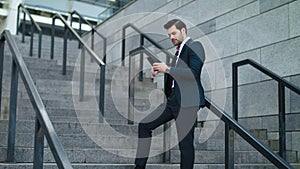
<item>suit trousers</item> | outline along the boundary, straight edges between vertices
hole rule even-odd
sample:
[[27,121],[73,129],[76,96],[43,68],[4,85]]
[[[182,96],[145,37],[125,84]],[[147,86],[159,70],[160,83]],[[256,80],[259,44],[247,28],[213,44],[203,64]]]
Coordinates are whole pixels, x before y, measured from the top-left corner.
[[161,125],[166,123],[174,119],[175,119],[175,123],[177,131],[181,159],[180,166],[181,169],[193,169],[194,163],[195,154],[194,145],[194,131],[196,123],[198,107],[199,106],[187,107],[182,108],[178,102],[173,91],[168,98],[166,106],[163,112],[154,111],[147,116],[139,123],[138,130],[138,138],[139,136],[138,143],[137,152],[135,162],[136,166],[140,166],[145,167],[148,159],[151,143],[152,131]]

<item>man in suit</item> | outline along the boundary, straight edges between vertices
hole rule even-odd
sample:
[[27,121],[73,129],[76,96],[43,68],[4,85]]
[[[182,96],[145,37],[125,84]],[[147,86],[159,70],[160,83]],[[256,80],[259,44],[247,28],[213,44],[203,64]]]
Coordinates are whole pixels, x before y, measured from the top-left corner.
[[159,73],[163,73],[167,74],[166,88],[168,88],[167,97],[167,103],[163,112],[159,112],[155,111],[151,113],[139,123],[139,133],[138,131],[139,138],[137,152],[135,161],[136,169],[145,169],[149,153],[151,142],[152,130],[165,123],[175,118],[175,122],[178,136],[179,146],[181,154],[181,161],[180,165],[181,169],[193,169],[195,155],[194,144],[194,132],[197,116],[197,111],[205,105],[204,91],[200,79],[201,72],[205,58],[204,50],[201,43],[193,40],[187,36],[187,29],[185,23],[178,19],[174,19],[167,22],[164,26],[172,43],[176,46],[177,52],[170,66],[164,63],[154,63],[151,69],[152,76],[154,77]]

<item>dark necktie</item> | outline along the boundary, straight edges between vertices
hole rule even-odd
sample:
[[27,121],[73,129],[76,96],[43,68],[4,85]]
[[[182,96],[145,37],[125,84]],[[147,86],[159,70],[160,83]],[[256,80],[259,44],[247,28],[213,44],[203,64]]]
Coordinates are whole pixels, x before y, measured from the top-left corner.
[[171,63],[171,67],[175,67],[176,62],[179,52],[179,50],[177,50],[174,57],[173,58],[172,62]]
[[[172,76],[168,75],[167,80],[168,78],[167,83],[167,87],[169,92],[171,93],[172,91],[174,80]],[[170,66],[173,67],[175,67],[177,59],[179,53],[179,49],[177,46],[176,50],[177,49],[174,57],[173,58],[173,59]]]
[[177,57],[179,53],[179,50],[176,50],[175,56]]

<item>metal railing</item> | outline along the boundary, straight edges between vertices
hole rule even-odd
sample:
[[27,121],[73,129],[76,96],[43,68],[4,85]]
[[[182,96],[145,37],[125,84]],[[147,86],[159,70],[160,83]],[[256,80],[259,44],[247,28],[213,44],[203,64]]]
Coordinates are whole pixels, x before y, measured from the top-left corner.
[[22,32],[22,40],[23,44],[25,42],[26,24],[26,16],[27,14],[31,22],[31,31],[30,48],[29,55],[32,56],[33,56],[33,41],[35,29],[37,29],[39,34],[38,49],[38,58],[42,57],[41,56],[42,37],[42,30],[38,24],[35,21],[32,17],[28,10],[27,9],[23,4],[19,4],[18,8],[17,17],[17,34],[18,36],[19,28],[19,23],[20,13],[20,9],[22,9],[23,15]]
[[282,158],[269,148],[262,143],[259,139],[252,134],[240,124],[235,119],[219,108],[206,98],[206,102],[205,104],[207,108],[221,119],[225,124],[225,168],[228,169],[233,169],[234,167],[234,162],[230,163],[231,158],[228,154],[229,148],[227,142],[228,144],[228,138],[232,135],[232,131],[236,132],[238,134],[246,141],[251,145],[259,152],[264,156],[272,163],[277,167],[281,169],[293,169],[293,167],[289,164]]
[[[288,164],[283,158],[278,155],[273,151],[262,143],[259,139],[252,134],[240,124],[234,118],[230,116],[215,105],[207,98],[206,99],[205,106],[212,112],[220,118],[225,124],[225,169],[234,169],[234,163],[233,136],[235,131],[239,135],[247,142],[251,145],[259,152],[264,156],[272,163],[279,168],[284,169],[292,169],[293,167]],[[144,52],[148,55],[152,55],[152,57],[156,57],[144,47],[140,47],[130,52],[130,55],[134,55],[140,52]],[[170,142],[170,133],[164,133],[164,146],[170,145],[169,140]],[[168,147],[164,147],[164,157],[166,162],[171,161],[167,158],[170,158],[169,151],[167,151]],[[298,93],[300,93],[297,88],[288,82],[284,81],[282,83],[292,89]],[[133,117],[132,113],[128,112],[131,115],[127,118],[129,119]],[[129,98],[134,96],[129,92]],[[167,126],[164,126],[164,130],[165,128]],[[130,87],[129,90],[130,92]]]
[[[106,63],[106,53],[107,43],[107,39],[101,34],[97,31],[93,25],[80,14],[76,11],[75,10],[70,14],[71,16],[70,24],[72,28],[73,18],[74,18],[73,15],[77,15],[79,18],[79,35],[81,38],[82,34],[82,24],[84,23],[88,24],[91,28],[91,49],[94,50],[95,42],[94,42],[95,37],[95,33],[100,37],[102,38],[103,42],[103,62]],[[80,44],[80,42],[78,43]],[[80,47],[80,45],[78,46]]]
[[[57,19],[61,20],[64,25],[64,39],[63,56],[62,75],[66,75],[67,54],[67,43],[69,30],[81,44],[83,46],[81,54],[80,73],[79,97],[80,101],[83,101],[84,97],[84,81],[85,61],[85,51],[87,51],[92,57],[100,67],[101,71],[100,76],[100,88],[99,101],[99,105],[100,113],[102,113],[102,117],[103,117],[104,113],[104,100],[105,80],[105,64],[100,58],[83,40],[77,33],[66,21],[59,13],[57,13],[53,16],[52,29],[51,46],[51,50],[50,55],[51,53],[51,59],[55,58],[54,57],[54,45],[55,25],[55,20]],[[101,119],[100,122],[104,119],[100,118],[98,119]]]
[[288,88],[293,91],[299,95],[300,95],[300,88],[287,81],[268,69],[256,62],[250,59],[245,59],[247,60],[240,61],[232,64],[232,72],[233,72],[232,76],[233,92],[233,116],[235,120],[238,120],[238,67],[245,65],[250,65],[252,66],[263,73],[267,75],[276,81],[277,81],[278,85],[278,99],[279,111],[278,115],[279,121],[279,155],[285,159],[286,159],[286,130],[285,109],[285,87]]
[[[130,23],[126,25],[125,25],[122,30],[122,52],[121,50],[122,56],[121,55],[122,66],[126,65],[125,64],[126,48],[126,31],[128,28],[132,28],[135,31],[140,35],[140,42],[139,46],[141,47],[145,45],[144,44],[145,40],[146,40],[159,49],[160,49],[161,52],[165,53],[167,57],[166,62],[167,63],[169,63],[171,58],[173,58],[174,55],[173,55],[153,40],[148,36],[141,31],[136,27],[132,24]],[[141,53],[140,60],[140,70],[144,70],[143,69],[143,56]],[[139,80],[142,81],[143,79],[143,71],[141,71],[139,74]]]
[[[0,35],[0,63],[1,67],[0,72],[0,104],[1,102],[3,74],[4,54],[4,46],[6,41],[8,45],[12,54],[12,66],[11,79],[10,100],[8,138],[7,158],[7,162],[14,162],[15,156],[15,146],[16,124],[17,95],[18,91],[18,78],[19,74],[22,79],[28,94],[31,102],[36,113],[35,124],[34,154],[34,162],[33,169],[39,169],[43,168],[44,141],[44,135],[46,138],[48,143],[58,167],[61,169],[71,169],[72,167],[69,161],[61,143],[58,137],[50,120],[47,112],[39,94],[35,86],[30,74],[19,50],[10,32],[6,30]],[[0,108],[1,110],[1,103]]]

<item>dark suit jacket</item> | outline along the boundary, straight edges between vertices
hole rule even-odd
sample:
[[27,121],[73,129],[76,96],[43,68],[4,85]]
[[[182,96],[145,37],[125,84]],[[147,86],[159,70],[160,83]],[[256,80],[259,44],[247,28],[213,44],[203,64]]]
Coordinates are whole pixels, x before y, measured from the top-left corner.
[[[202,68],[205,60],[205,54],[204,49],[201,43],[197,41],[194,41],[190,39],[186,43],[182,49],[179,58],[180,58],[175,66],[176,67],[171,66],[169,76],[167,76],[167,80],[166,85],[170,87],[174,78],[175,82],[174,91],[178,101],[182,107],[197,106],[204,106],[205,104],[204,90],[202,86],[200,77]],[[176,59],[176,57],[173,58]]]

